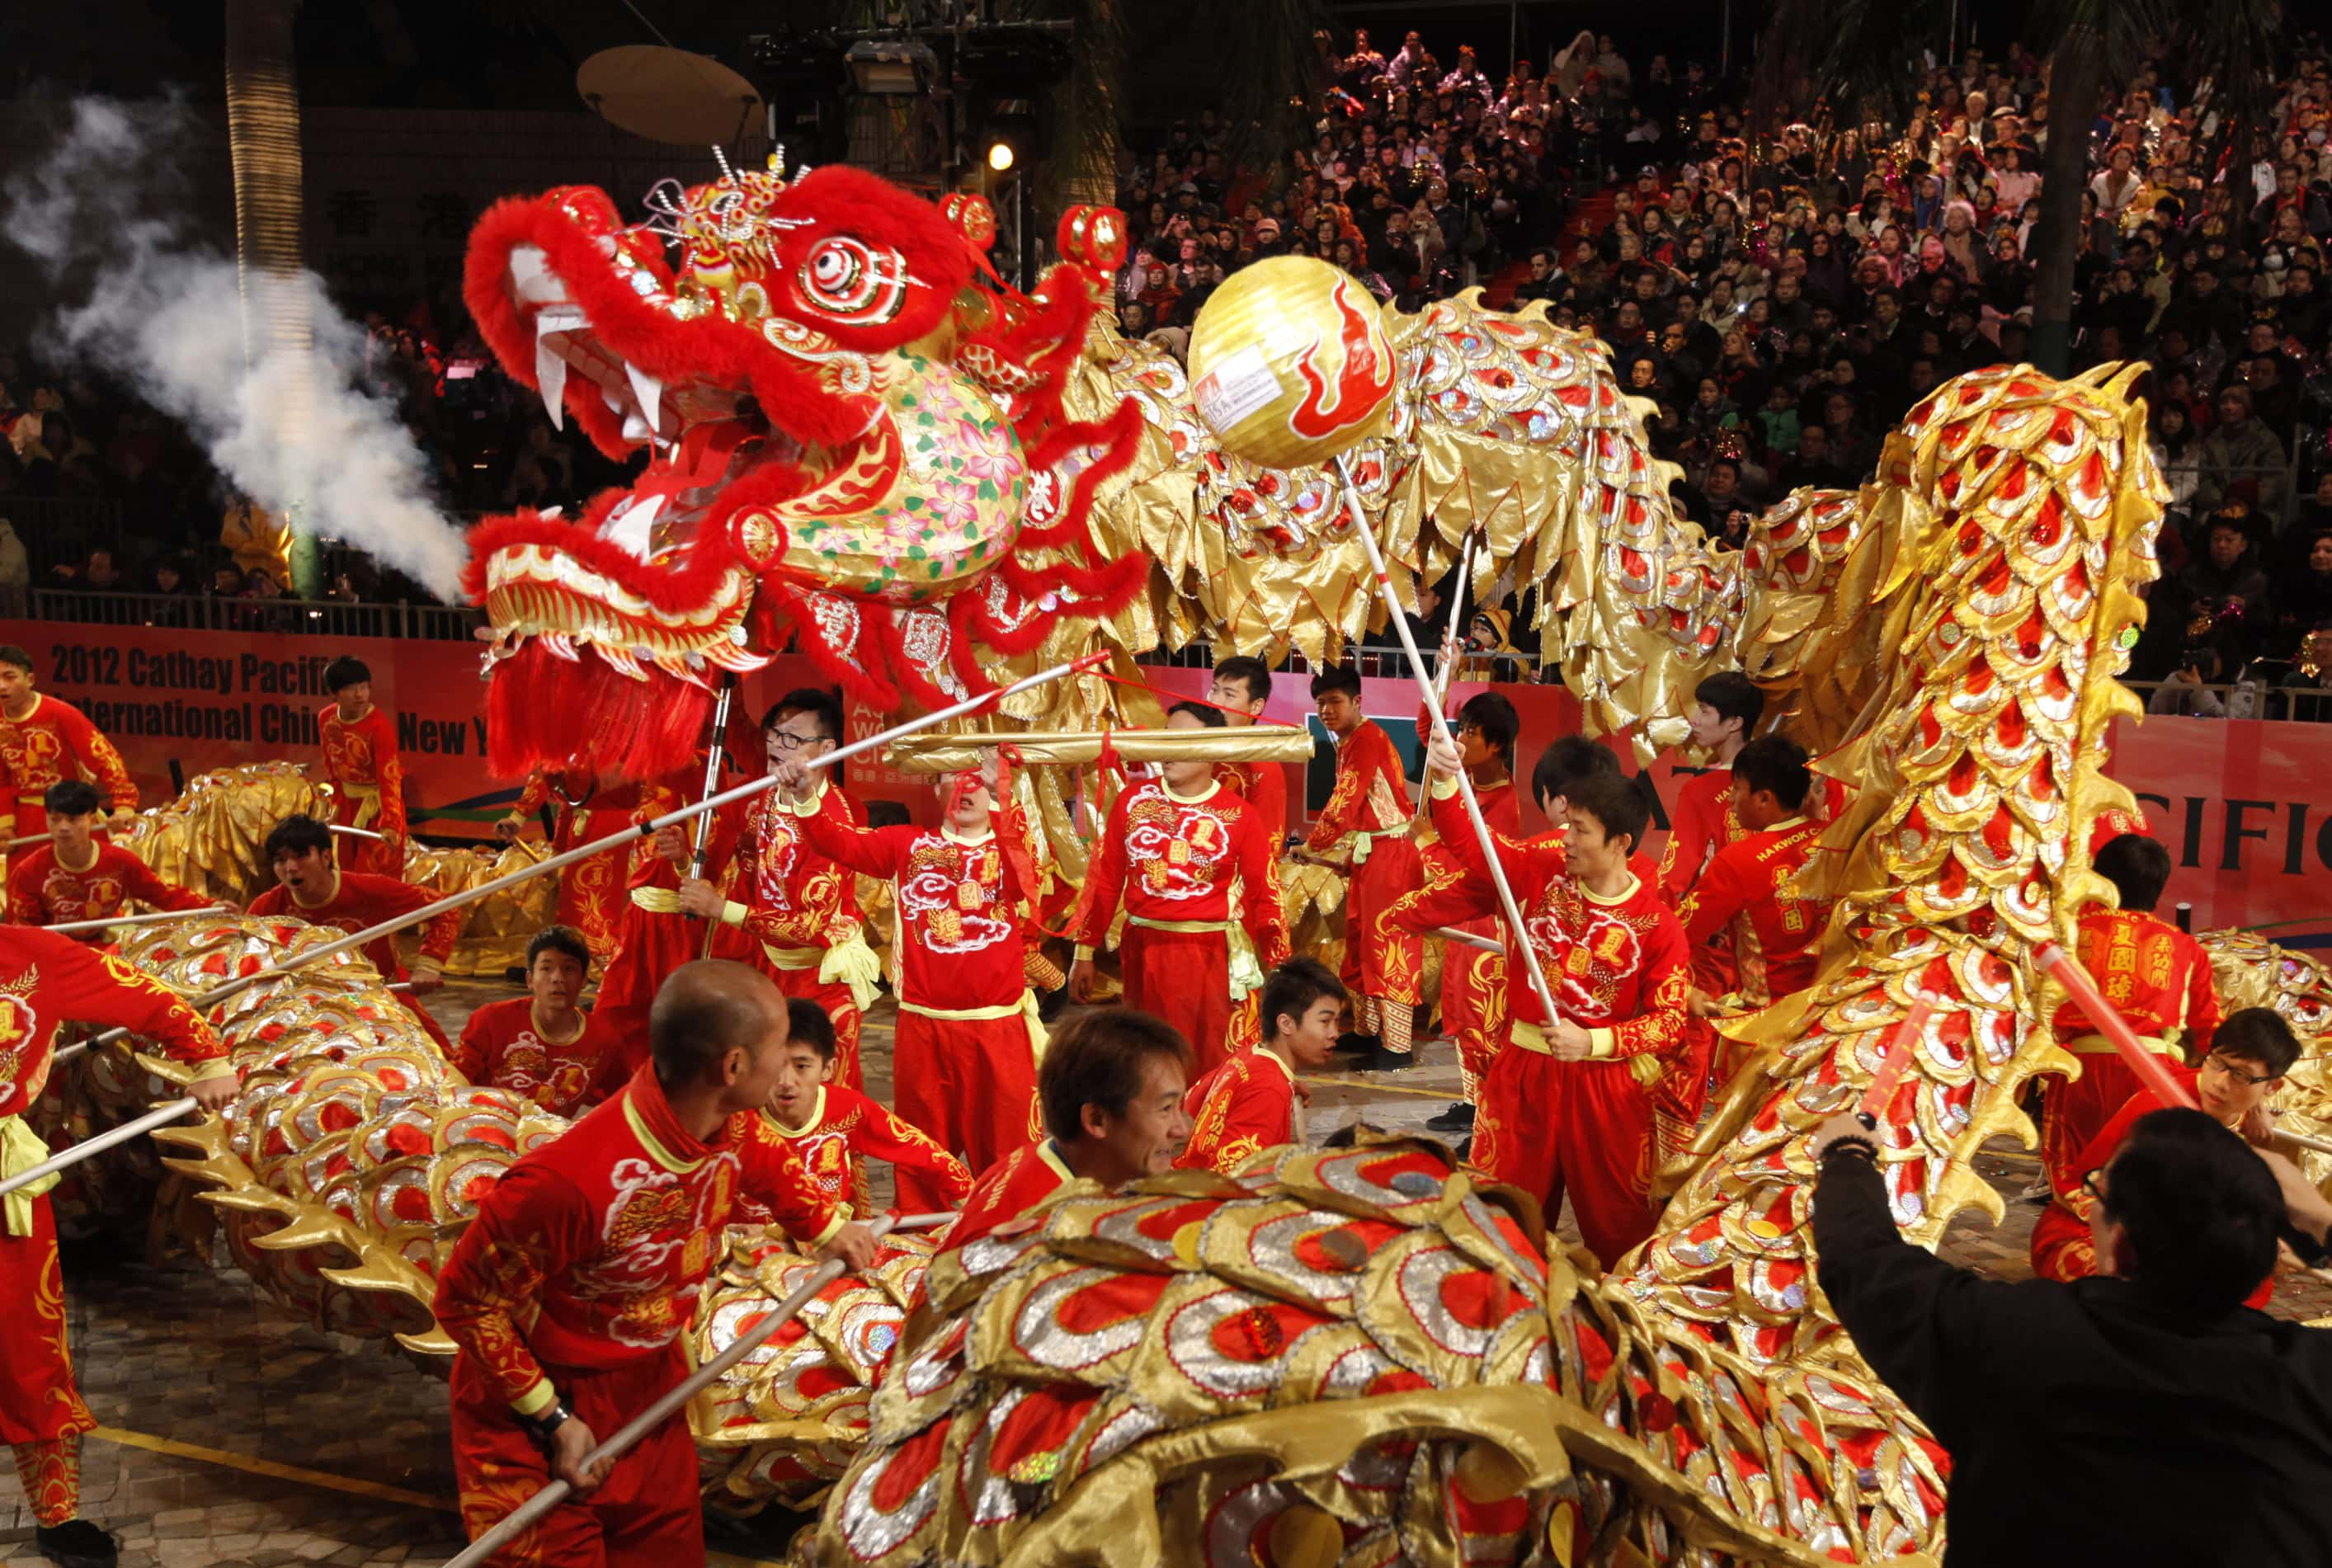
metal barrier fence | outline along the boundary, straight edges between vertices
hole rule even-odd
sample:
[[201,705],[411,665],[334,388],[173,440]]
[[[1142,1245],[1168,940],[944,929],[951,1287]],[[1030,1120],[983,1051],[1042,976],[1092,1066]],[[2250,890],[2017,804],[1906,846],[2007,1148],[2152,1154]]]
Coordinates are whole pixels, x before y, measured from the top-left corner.
[[72,624],[167,627],[219,632],[320,635],[329,636],[467,641],[484,617],[474,608],[424,604],[380,604],[284,598],[223,598],[192,595],[159,595],[36,589],[30,595],[32,619]]

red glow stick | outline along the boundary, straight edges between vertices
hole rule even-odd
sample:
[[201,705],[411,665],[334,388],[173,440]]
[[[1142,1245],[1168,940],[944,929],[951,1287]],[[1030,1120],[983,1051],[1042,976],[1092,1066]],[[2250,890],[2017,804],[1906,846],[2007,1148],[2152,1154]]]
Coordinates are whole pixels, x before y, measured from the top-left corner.
[[1857,1107],[1857,1114],[1867,1125],[1875,1126],[1880,1114],[1888,1109],[1901,1078],[1908,1069],[1914,1050],[1935,1010],[1930,1003],[1923,999],[1915,1000],[1907,1013],[1896,1028],[1888,1048]]
[[2070,998],[2119,1053],[2123,1059],[2162,1104],[2168,1107],[2195,1108],[2193,1095],[2171,1075],[2160,1057],[2146,1047],[2119,1012],[2101,996],[2093,980],[2079,961],[2054,943],[2042,948],[2035,961],[2064,988]]

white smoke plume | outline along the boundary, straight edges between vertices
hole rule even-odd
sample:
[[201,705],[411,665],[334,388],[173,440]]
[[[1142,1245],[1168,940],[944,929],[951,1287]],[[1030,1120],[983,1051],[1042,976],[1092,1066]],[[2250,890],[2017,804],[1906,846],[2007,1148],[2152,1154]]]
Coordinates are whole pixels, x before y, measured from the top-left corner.
[[313,329],[305,347],[272,346],[247,366],[243,325],[244,298],[234,261],[193,237],[165,151],[200,144],[201,124],[181,109],[84,99],[73,103],[71,125],[49,156],[6,183],[5,235],[37,259],[62,294],[81,300],[55,312],[49,348],[115,374],[154,406],[186,423],[230,483],[271,512],[289,515],[298,531],[355,544],[448,601],[455,599],[465,549],[462,534],[428,497],[428,464],[388,403],[362,386],[365,333],[333,309],[321,280],[307,271],[287,279],[252,278],[252,307],[263,311],[269,288],[299,291]]

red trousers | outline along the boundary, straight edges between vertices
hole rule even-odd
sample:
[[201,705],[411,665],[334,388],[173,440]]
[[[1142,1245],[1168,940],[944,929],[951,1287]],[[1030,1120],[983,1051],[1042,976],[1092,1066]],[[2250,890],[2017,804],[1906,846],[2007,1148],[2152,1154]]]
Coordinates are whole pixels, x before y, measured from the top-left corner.
[[1410,1005],[1397,999],[1417,996],[1423,968],[1422,937],[1397,927],[1383,918],[1401,897],[1417,891],[1423,882],[1423,866],[1416,846],[1405,838],[1379,838],[1372,843],[1368,858],[1350,873],[1346,900],[1345,944],[1340,976],[1353,998],[1353,1015],[1360,1032],[1379,1034],[1388,1049],[1406,1053],[1410,1049]]
[[[591,1493],[562,1502],[487,1561],[494,1568],[661,1568],[706,1560],[695,1449],[684,1414],[675,1414],[616,1461],[606,1482]],[[457,1357],[452,1375],[452,1435],[456,1478],[464,1528],[473,1541],[552,1479],[546,1459],[523,1429],[492,1379],[465,1353]],[[545,1366],[569,1408],[603,1440],[688,1374],[686,1357],[677,1343],[608,1372]]]
[[1230,1019],[1228,936],[1220,932],[1174,932],[1137,925],[1129,921],[1123,929],[1119,951],[1124,1005],[1157,1015],[1178,1030],[1192,1048],[1192,1083],[1227,1059],[1226,1041]]
[[1493,1062],[1482,1087],[1470,1162],[1490,1179],[1520,1188],[1540,1200],[1551,1229],[1568,1193],[1583,1240],[1607,1269],[1652,1232],[1657,1214],[1650,1201],[1652,1095],[1637,1079],[1629,1059],[1567,1063],[1509,1042]]
[[[343,835],[336,836],[336,863],[343,869],[402,879],[405,846],[401,841],[393,844],[386,840]],[[382,832],[375,798],[357,797],[337,791],[333,822],[339,826],[360,827],[370,832]],[[359,822],[359,817],[368,814],[375,819]]]
[[2077,1189],[2087,1171],[2072,1168],[2079,1156],[2132,1095],[2146,1086],[2117,1053],[2081,1054],[2082,1075],[2077,1081],[2052,1076],[2045,1081],[2041,1119],[2041,1159],[2054,1192],[2061,1196]]
[[0,1439],[15,1448],[17,1465],[38,1523],[55,1525],[73,1517],[78,1508],[78,1436],[96,1426],[75,1388],[69,1345],[62,1272],[49,1198],[44,1195],[33,1200],[32,1234],[14,1237],[0,1228]]
[[[896,1018],[894,1043],[894,1110],[979,1173],[1031,1141],[1037,1066],[1027,1026],[1021,1013],[987,1019],[943,1019],[901,1009]],[[926,1176],[903,1166],[896,1167],[898,1205],[906,1212],[934,1212],[956,1206]]]
[[1504,1009],[1505,956],[1453,942],[1446,944],[1438,1011],[1443,1028],[1456,1044],[1466,1099],[1476,1100],[1496,1052],[1494,1038],[1502,1031]]

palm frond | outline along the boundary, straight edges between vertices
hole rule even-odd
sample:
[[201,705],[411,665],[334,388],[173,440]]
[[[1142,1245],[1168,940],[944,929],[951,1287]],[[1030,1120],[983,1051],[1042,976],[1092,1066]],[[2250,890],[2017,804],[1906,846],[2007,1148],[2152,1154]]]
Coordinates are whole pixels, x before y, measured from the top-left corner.
[[1753,125],[1769,129],[1792,109],[1827,96],[1840,125],[1874,117],[1898,122],[1908,112],[1931,68],[1926,52],[1943,48],[1948,29],[1948,6],[1935,0],[1780,0],[1761,35],[1751,79],[1750,111]]

